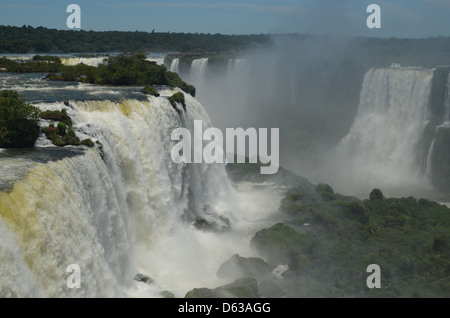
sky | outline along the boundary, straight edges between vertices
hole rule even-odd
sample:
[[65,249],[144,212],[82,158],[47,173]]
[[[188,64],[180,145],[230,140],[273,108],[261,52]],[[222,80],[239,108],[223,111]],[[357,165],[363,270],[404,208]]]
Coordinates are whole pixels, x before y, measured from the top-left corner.
[[[450,0],[271,0],[226,0],[222,1],[208,0],[162,0],[156,1],[134,0],[129,1],[109,0],[73,0],[69,1],[53,0],[0,0],[0,25],[11,25],[18,26],[27,25],[61,29],[68,29],[66,22],[68,15],[66,9],[69,4],[78,4],[81,9],[81,29],[99,31],[138,31],[207,33],[238,34],[273,34],[280,33],[325,34],[352,36],[416,38],[435,36],[450,36]],[[369,15],[366,11],[368,5],[374,3],[381,7],[381,29],[368,29],[366,22]]]

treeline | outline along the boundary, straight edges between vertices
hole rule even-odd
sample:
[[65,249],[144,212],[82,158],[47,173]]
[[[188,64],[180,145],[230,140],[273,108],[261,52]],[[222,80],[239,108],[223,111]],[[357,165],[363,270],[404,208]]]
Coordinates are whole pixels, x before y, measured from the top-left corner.
[[244,50],[253,47],[270,43],[270,37],[266,35],[238,35],[175,33],[142,32],[138,31],[132,32],[110,31],[99,32],[79,30],[80,31],[50,29],[43,27],[24,26],[20,27],[8,26],[0,26],[0,53],[76,53],[80,52],[87,53],[122,52],[219,52]]

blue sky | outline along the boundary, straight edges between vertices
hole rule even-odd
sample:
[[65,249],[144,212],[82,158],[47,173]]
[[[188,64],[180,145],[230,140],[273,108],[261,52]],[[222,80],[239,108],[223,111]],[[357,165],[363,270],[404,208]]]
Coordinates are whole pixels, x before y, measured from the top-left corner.
[[[65,11],[69,4],[74,3],[81,7],[81,27],[85,30],[151,31],[154,29],[158,32],[186,32],[239,34],[284,33],[296,32],[301,33],[349,35],[381,37],[401,37],[412,38],[434,36],[450,36],[450,0],[271,0],[227,0],[223,1],[207,0],[165,0],[154,1],[136,0],[127,1],[111,0],[74,0],[70,1],[52,0],[22,0],[10,1],[0,0],[0,24],[22,26],[22,25],[41,26],[60,29],[67,29],[66,20],[69,14]],[[371,2],[381,6],[381,29],[367,29],[366,22],[368,15],[366,9]]]

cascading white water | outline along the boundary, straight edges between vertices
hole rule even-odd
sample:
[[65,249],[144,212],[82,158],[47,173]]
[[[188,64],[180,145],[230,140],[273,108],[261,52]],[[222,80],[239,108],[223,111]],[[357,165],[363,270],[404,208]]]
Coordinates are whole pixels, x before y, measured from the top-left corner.
[[105,57],[91,57],[85,58],[77,57],[65,58],[61,58],[61,63],[64,65],[70,66],[77,65],[82,63],[86,65],[96,67],[101,64],[104,64],[107,59],[107,57],[103,56]]
[[174,58],[176,59],[173,59],[171,63],[170,70],[172,72],[179,73],[179,58]]
[[[374,187],[405,189],[421,184],[427,184],[418,162],[418,147],[429,118],[427,107],[432,84],[433,70],[412,68],[400,68],[383,68],[370,70],[365,76],[361,93],[357,117],[347,136],[340,143],[336,160],[341,164],[340,173],[345,175],[341,180],[347,179],[347,185],[362,183]],[[369,189],[364,189],[365,194]]]
[[[167,277],[183,277],[186,281],[166,283],[167,287],[183,296],[188,289],[211,280],[204,273],[216,271],[224,257],[215,260],[214,269],[210,268],[209,257],[218,257],[213,252],[210,256],[208,248],[200,249],[206,259],[200,259],[197,248],[190,249],[182,244],[206,244],[217,239],[209,237],[207,233],[192,233],[189,222],[179,222],[184,214],[203,217],[219,215],[233,219],[231,201],[233,196],[223,165],[207,164],[177,165],[170,158],[171,149],[175,142],[170,139],[172,130],[183,125],[192,130],[193,119],[201,119],[205,129],[212,124],[202,105],[186,94],[187,113],[180,116],[165,98],[173,94],[173,90],[163,90],[160,97],[149,97],[149,101],[126,100],[116,103],[109,101],[71,102],[71,108],[67,111],[74,123],[74,129],[80,135],[101,142],[103,150],[87,149],[85,154],[32,167],[24,179],[16,182],[11,192],[0,192],[0,229],[2,233],[0,244],[0,296],[93,297],[111,297],[132,295],[158,296],[158,289],[149,286],[143,295],[133,277],[139,271],[156,278],[161,289]],[[81,289],[68,289],[66,267],[71,264],[78,264],[81,269]],[[172,248],[173,256],[163,243],[175,232],[192,235],[178,236]],[[63,103],[37,105],[43,109],[62,109]],[[222,249],[215,247],[216,253],[220,250],[228,257],[234,253],[227,248]],[[182,256],[181,250],[193,252],[174,262],[169,259]],[[192,262],[182,267],[182,262],[188,259]]]
[[238,85],[241,85],[242,80],[248,78],[250,71],[250,60],[242,58],[236,59],[229,59],[227,66],[227,76],[228,84],[231,86],[230,89],[236,90]]
[[200,87],[202,86],[205,81],[206,71],[208,62],[208,58],[202,58],[200,59],[196,59],[192,61],[190,72],[190,83],[195,86],[201,91]]
[[157,65],[164,65],[164,57],[147,57],[146,60],[152,62],[156,62]]

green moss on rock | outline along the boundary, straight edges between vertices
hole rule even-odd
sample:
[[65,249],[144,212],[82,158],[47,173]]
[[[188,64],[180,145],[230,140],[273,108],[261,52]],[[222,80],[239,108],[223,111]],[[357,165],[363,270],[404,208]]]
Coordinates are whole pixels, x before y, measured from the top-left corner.
[[169,97],[168,100],[174,109],[178,112],[180,112],[176,104],[178,103],[182,105],[184,110],[186,110],[186,106],[184,94],[180,92],[178,92]]
[[144,87],[141,92],[145,94],[147,94],[157,97],[161,96],[160,95],[159,93],[154,87],[150,86],[149,87],[148,85]]
[[299,251],[303,237],[303,235],[297,232],[292,228],[282,223],[279,223],[269,228],[258,231],[249,243],[271,262],[278,264],[287,263],[293,254],[295,254]]
[[64,123],[67,127],[72,127],[72,123],[71,119],[68,114],[64,111],[59,111],[57,110],[55,111],[48,110],[40,113],[40,118],[42,119],[56,121]]
[[93,147],[95,146],[94,142],[90,139],[85,139],[81,141],[81,145],[83,145],[89,147]]

